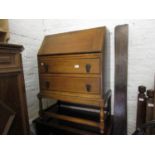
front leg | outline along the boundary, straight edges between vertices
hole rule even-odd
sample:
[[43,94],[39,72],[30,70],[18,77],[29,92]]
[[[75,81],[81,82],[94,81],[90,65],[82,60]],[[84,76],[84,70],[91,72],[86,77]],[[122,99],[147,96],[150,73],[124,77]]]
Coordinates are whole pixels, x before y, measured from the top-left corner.
[[103,134],[104,134],[104,103],[103,102],[105,101],[101,102],[100,103],[100,133]]
[[42,97],[43,96],[39,93],[37,96],[39,101],[39,115],[42,116],[43,112]]

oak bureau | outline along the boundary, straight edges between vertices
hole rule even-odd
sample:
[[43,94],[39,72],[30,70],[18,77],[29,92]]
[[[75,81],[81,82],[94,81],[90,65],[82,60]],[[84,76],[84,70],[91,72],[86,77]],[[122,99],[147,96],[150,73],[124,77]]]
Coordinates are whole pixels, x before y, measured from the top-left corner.
[[[40,103],[40,115],[46,114],[52,117],[63,120],[96,127],[99,128],[100,133],[104,134],[105,127],[104,123],[106,118],[107,112],[108,107],[107,102],[111,95],[109,88],[109,83],[110,79],[109,72],[109,68],[107,64],[109,61],[106,57],[107,48],[106,45],[106,27],[99,27],[95,28],[77,31],[57,34],[45,36],[45,37],[38,53],[39,81],[40,79],[40,92],[38,96]],[[72,103],[83,106],[84,105],[94,107],[98,107],[99,111],[100,118],[99,122],[96,122],[89,120],[71,117],[72,116],[63,115],[52,113],[47,112],[43,110],[42,98],[49,98],[67,102]]]

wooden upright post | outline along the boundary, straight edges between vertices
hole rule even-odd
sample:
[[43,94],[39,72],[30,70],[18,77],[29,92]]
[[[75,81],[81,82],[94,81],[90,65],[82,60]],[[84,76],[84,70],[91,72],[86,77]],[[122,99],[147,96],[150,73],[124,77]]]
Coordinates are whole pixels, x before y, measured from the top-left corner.
[[152,120],[153,120],[154,110],[154,90],[147,90],[147,100],[146,113],[146,122],[148,122]]
[[146,91],[146,87],[144,86],[139,86],[138,89],[139,92],[137,102],[137,117],[136,128],[141,128],[141,126],[145,123],[146,119],[145,120],[146,116],[146,97],[145,93]]

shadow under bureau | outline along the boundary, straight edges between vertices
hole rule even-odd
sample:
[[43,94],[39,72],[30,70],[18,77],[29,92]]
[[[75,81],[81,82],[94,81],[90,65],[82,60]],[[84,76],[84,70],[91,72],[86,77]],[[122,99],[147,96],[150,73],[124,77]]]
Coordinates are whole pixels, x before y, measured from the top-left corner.
[[[40,92],[38,96],[40,103],[40,113],[39,111],[41,117],[47,116],[56,119],[79,124],[93,127],[98,129],[99,133],[105,134],[106,128],[105,124],[106,120],[110,115],[110,102],[111,92],[109,88],[109,83],[110,79],[109,72],[109,65],[110,60],[108,58],[109,53],[107,52],[106,41],[106,27],[100,27],[96,28],[84,30],[65,33],[50,35],[45,37],[42,44],[38,54],[39,79],[40,81]],[[69,109],[70,105],[76,112],[76,108],[81,109],[81,113],[84,110],[94,112],[92,111],[98,112],[99,118],[97,121],[80,117],[80,114],[75,116],[73,115],[68,115],[63,113],[59,113],[46,110],[43,111],[42,98],[49,98],[61,101],[57,103],[58,107],[64,106],[61,102],[66,102]]]

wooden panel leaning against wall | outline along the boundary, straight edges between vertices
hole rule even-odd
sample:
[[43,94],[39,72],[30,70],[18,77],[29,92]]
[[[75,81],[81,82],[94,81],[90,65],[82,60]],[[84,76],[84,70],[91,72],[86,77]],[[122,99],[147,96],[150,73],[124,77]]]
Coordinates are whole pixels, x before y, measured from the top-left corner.
[[114,126],[113,130],[114,134],[118,135],[127,134],[127,87],[128,61],[128,25],[120,25],[115,28],[115,86],[114,91],[115,89],[114,104]]
[[8,132],[8,134],[14,135],[25,134],[29,134],[29,126],[27,109],[26,102],[26,96],[25,89],[23,72],[22,63],[21,53],[23,49],[23,46],[10,44],[0,43],[0,100],[3,104],[8,106],[15,113],[15,117],[10,128]]

